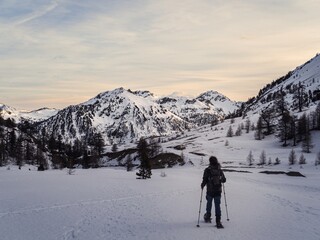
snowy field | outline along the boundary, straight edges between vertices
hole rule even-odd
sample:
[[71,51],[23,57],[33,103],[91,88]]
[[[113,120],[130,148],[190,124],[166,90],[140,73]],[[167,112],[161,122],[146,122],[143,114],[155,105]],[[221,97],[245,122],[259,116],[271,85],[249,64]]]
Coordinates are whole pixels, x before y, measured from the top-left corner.
[[[203,197],[200,228],[196,227],[197,223],[200,199],[200,185],[204,166],[186,166],[163,170],[154,170],[151,180],[135,180],[135,172],[127,172],[121,168],[88,169],[88,170],[77,169],[73,175],[68,175],[66,170],[52,170],[40,172],[24,167],[20,171],[16,167],[6,168],[0,168],[0,224],[1,240],[65,240],[69,239],[96,240],[100,239],[109,240],[151,239],[156,240],[188,240],[203,239],[246,240],[250,239],[261,240],[281,240],[285,239],[296,240],[320,240],[320,171],[314,167],[300,170],[306,177],[291,177],[284,175],[268,175],[260,173],[261,169],[243,169],[253,173],[226,172],[227,181],[225,185],[230,221],[226,220],[224,199],[222,197],[222,219],[225,229],[216,229],[213,224],[203,223],[202,218],[205,207],[205,194]],[[166,173],[166,177],[160,177],[162,171]]]

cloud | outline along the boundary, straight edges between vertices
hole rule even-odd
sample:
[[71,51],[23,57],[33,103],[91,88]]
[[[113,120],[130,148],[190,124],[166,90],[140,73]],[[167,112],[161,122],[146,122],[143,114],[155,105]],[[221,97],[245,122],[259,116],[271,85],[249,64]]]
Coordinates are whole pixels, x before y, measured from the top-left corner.
[[53,1],[49,3],[49,4],[42,7],[39,7],[35,9],[31,13],[27,15],[22,17],[22,18],[15,21],[12,25],[15,26],[21,25],[26,23],[35,19],[43,16],[52,11],[58,6],[59,2],[58,0],[53,0]]
[[[134,89],[147,89],[157,94],[162,95],[178,90],[193,96],[210,89],[220,91],[232,99],[245,100],[255,94],[263,86],[314,56],[320,47],[320,33],[318,29],[320,3],[311,0],[303,1],[298,0],[286,1],[254,1],[190,0],[182,1],[172,0],[154,1],[104,1],[67,0],[61,1],[26,1],[24,5],[18,5],[16,1],[3,1],[0,5],[5,11],[0,12],[0,57],[1,91],[6,86],[6,96],[14,96],[16,91],[33,86],[35,91],[49,96],[56,90],[56,95],[70,104],[68,88],[73,95],[72,100],[84,101],[83,97],[121,86]],[[10,21],[14,26],[6,24]]]

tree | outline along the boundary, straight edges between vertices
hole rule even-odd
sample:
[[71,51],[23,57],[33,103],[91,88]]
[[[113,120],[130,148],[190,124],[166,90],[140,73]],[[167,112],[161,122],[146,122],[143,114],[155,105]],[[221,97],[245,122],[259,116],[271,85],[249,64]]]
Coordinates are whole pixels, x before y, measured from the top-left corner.
[[151,178],[152,173],[151,172],[151,164],[149,156],[149,149],[147,141],[143,138],[141,138],[138,143],[137,146],[138,151],[138,155],[140,159],[140,161],[139,172],[135,174],[140,178],[144,179]]
[[282,89],[277,93],[276,98],[274,104],[276,114],[277,113],[281,116],[283,116],[287,111],[288,113],[288,105],[284,97],[285,97],[285,91],[284,93]]
[[294,165],[296,162],[296,155],[294,150],[293,148],[290,152],[288,160],[289,160],[289,165]]
[[301,154],[299,160],[299,164],[302,165],[302,164],[306,164],[306,159],[302,153]]
[[132,171],[133,167],[132,159],[130,154],[128,154],[126,158],[126,167],[127,171]]
[[233,137],[233,131],[232,126],[229,126],[229,128],[227,132],[227,135],[225,136],[229,137]]
[[262,117],[259,117],[256,128],[255,135],[254,135],[256,140],[261,140],[263,138],[262,129],[263,128],[262,123]]
[[90,164],[90,160],[86,149],[83,150],[82,164],[82,168],[87,169],[89,168]]
[[250,129],[251,123],[249,118],[247,118],[245,122],[245,125],[246,133],[249,133],[250,131]]
[[235,133],[236,136],[241,136],[242,134],[242,129],[240,124],[239,124],[237,129]]
[[[260,118],[262,119],[259,119],[257,124],[258,125],[258,122],[260,125],[260,130],[262,131],[263,128],[266,128],[265,134],[268,135],[272,134],[273,133],[273,129],[272,128],[274,124],[275,118],[275,110],[272,106],[272,108],[266,108],[266,109],[261,111]],[[259,121],[260,121],[261,121],[260,124]],[[258,128],[258,126],[256,127]]]
[[260,165],[265,165],[267,161],[267,159],[265,151],[264,150],[261,152],[260,159]]
[[278,124],[278,129],[277,135],[280,139],[281,142],[283,142],[283,146],[287,146],[288,145],[287,142],[289,139],[290,138],[291,124],[292,119],[290,115],[289,111],[285,111],[281,117],[280,118]]
[[293,140],[293,144],[291,145],[296,146],[297,141],[296,126],[296,117],[297,116],[293,115],[290,120],[290,131],[289,135],[291,139],[292,138]]
[[309,132],[309,120],[308,116],[304,113],[298,120],[297,129],[297,133],[298,141],[300,141],[304,140],[304,139]]
[[276,165],[280,164],[281,161],[280,160],[277,156],[275,160],[275,165]]
[[299,109],[299,112],[302,112],[303,107],[307,107],[308,105],[308,95],[305,87],[300,81],[297,87],[296,85],[294,89],[293,99],[293,103],[294,107]]
[[93,141],[92,144],[93,148],[99,157],[103,156],[102,155],[103,150],[105,143],[101,133],[95,133],[93,137]]
[[249,166],[253,165],[254,159],[252,152],[253,151],[250,151],[248,157],[247,158],[248,164]]
[[311,152],[311,148],[313,148],[312,139],[310,132],[308,130],[308,132],[305,137],[302,143],[302,151],[306,153],[310,153]]

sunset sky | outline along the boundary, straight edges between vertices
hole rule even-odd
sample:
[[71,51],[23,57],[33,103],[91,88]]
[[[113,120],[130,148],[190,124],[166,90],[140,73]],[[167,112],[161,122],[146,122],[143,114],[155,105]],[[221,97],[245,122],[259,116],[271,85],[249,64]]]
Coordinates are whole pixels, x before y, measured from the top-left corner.
[[257,94],[262,87],[304,63],[320,52],[320,0],[314,0],[182,0],[19,0],[0,0],[0,102],[15,108],[31,110],[43,107],[63,108],[69,105],[81,103],[102,92],[120,87],[135,90],[148,90],[159,96],[174,94],[194,97],[205,91],[212,90],[218,91],[233,100],[244,101]]

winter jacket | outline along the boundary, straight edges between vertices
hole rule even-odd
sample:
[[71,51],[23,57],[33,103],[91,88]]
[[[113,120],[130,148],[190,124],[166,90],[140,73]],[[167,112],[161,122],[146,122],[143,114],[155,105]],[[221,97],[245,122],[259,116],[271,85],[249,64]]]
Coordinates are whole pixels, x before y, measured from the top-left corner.
[[207,194],[214,197],[215,196],[221,196],[222,188],[222,184],[220,183],[225,183],[226,181],[225,175],[221,169],[220,163],[216,165],[211,165],[205,169],[203,176],[203,180],[201,184],[201,188],[204,188],[204,186],[207,186]]

